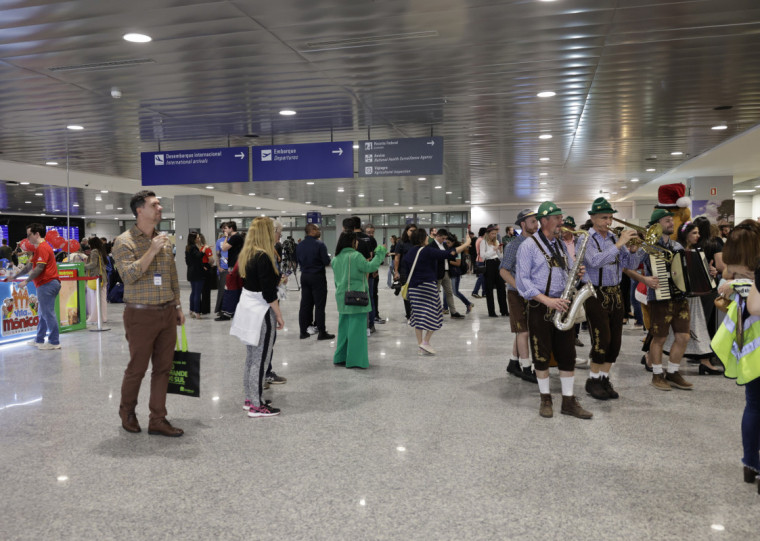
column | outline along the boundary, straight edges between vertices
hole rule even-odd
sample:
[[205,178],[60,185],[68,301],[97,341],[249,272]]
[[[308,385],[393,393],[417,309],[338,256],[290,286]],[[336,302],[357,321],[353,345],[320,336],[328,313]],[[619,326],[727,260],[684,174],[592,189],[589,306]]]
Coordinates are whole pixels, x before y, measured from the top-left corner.
[[693,177],[688,179],[687,185],[692,202],[691,210],[692,220],[699,216],[706,216],[711,222],[716,224],[721,220],[727,220],[733,224],[735,217],[735,202],[733,198],[733,176],[707,176],[705,177]]
[[184,255],[190,230],[199,230],[205,236],[207,244],[213,247],[217,237],[214,216],[215,209],[213,196],[195,196],[175,196],[174,201],[176,236],[176,265],[180,284],[185,286],[189,284],[186,279],[187,273]]

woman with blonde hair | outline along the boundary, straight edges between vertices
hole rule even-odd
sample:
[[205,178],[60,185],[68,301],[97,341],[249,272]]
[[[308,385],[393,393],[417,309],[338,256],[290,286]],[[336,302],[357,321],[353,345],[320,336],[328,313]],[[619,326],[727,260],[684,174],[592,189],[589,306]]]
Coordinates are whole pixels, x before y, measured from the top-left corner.
[[[97,323],[97,313],[96,304],[98,295],[100,296],[101,310],[101,323],[107,322],[106,305],[107,305],[106,292],[107,278],[105,270],[108,258],[106,250],[101,240],[94,236],[90,241],[91,253],[85,265],[85,274],[88,276],[100,276],[100,290],[96,292],[94,288],[95,284],[94,281],[88,281],[88,286],[86,290],[87,318],[87,323]],[[93,287],[90,287],[90,282],[92,282]]]
[[238,259],[239,274],[243,280],[243,291],[233,321],[230,334],[236,336],[245,344],[247,349],[246,364],[244,374],[245,409],[250,417],[267,417],[277,415],[281,412],[262,400],[262,394],[267,366],[272,354],[277,330],[284,328],[284,321],[280,310],[278,298],[278,287],[280,280],[275,249],[275,235],[273,222],[270,218],[260,217],[254,219],[247,233],[244,244]]

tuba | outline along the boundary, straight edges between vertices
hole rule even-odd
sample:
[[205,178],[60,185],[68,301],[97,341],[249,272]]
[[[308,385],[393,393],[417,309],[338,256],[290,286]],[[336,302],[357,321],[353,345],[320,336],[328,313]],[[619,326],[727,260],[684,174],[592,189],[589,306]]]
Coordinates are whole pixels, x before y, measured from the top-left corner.
[[561,331],[566,331],[573,327],[576,319],[586,300],[592,296],[596,297],[596,291],[590,282],[578,287],[579,281],[580,267],[582,266],[586,250],[590,237],[587,231],[573,231],[563,227],[561,231],[571,232],[575,235],[579,235],[584,237],[580,246],[580,249],[576,251],[576,257],[573,267],[570,272],[564,289],[561,298],[569,301],[569,308],[564,312],[556,311],[552,319],[556,328]]

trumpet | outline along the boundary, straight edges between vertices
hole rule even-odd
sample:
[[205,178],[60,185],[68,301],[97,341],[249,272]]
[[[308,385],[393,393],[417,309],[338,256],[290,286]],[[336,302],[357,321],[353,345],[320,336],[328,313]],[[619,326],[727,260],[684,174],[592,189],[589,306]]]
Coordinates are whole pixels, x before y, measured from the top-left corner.
[[[660,224],[655,224],[647,228],[642,227],[613,217],[612,219],[640,233],[644,236],[643,240],[637,237],[630,240],[626,246],[636,245],[650,255],[670,263],[674,254],[670,251],[657,244],[662,236],[662,228]],[[625,227],[619,227],[611,229],[618,237]]]

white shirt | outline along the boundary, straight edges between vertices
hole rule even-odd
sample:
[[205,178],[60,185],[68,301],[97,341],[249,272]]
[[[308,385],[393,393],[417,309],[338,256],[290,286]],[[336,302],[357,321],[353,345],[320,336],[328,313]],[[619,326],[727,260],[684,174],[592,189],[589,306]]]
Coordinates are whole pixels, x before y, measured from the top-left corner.
[[500,254],[498,249],[499,245],[494,246],[490,244],[484,239],[482,243],[481,241],[480,248],[481,250],[480,257],[485,261],[492,259],[500,259]]

